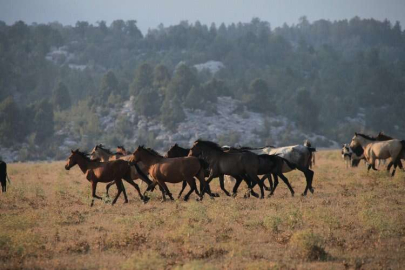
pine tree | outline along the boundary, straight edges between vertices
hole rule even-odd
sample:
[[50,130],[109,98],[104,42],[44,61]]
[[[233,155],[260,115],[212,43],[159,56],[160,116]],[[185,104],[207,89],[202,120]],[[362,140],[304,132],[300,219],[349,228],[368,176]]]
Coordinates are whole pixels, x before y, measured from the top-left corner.
[[60,81],[58,85],[55,89],[53,94],[52,101],[54,108],[58,110],[65,110],[71,107],[71,98],[68,90],[64,83],[61,82]]

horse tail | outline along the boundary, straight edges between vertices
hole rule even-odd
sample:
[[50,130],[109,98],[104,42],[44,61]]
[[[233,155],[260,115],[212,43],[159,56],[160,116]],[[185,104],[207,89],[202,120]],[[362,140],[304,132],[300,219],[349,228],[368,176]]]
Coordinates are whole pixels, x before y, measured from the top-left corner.
[[136,163],[137,162],[134,162],[129,164],[135,166],[135,168],[138,174],[142,181],[143,181],[149,185],[153,183],[152,182],[148,177],[139,167]]

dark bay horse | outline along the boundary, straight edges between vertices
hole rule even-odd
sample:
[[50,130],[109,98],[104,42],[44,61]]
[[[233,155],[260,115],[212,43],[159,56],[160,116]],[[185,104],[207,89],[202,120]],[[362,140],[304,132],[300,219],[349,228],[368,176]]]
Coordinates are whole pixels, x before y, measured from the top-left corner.
[[259,163],[259,159],[257,155],[251,152],[228,152],[221,148],[218,144],[208,141],[196,140],[190,150],[189,156],[199,157],[206,161],[209,165],[209,175],[207,180],[208,184],[214,178],[225,174],[233,177],[239,182],[242,177],[246,178],[250,191],[251,191],[250,183],[258,183],[261,191],[261,195],[260,198],[264,198],[263,184],[258,177]]
[[[129,161],[132,156],[132,154],[126,155],[120,154],[122,153],[126,153],[125,149],[121,146],[117,146],[117,150],[120,149],[121,153],[113,153],[112,151],[105,147],[101,144],[99,144],[94,147],[90,153],[90,159],[93,160],[99,160],[103,162],[111,161],[120,159],[121,160]],[[140,179],[139,175],[135,167],[131,166],[131,179],[134,180]],[[107,197],[109,194],[109,188],[116,183],[112,182],[106,185],[106,191]],[[144,166],[142,162],[141,162],[136,165],[142,169],[140,170],[144,170]]]
[[91,161],[87,154],[80,152],[78,149],[74,151],[72,150],[70,155],[65,166],[65,170],[70,170],[73,166],[78,165],[82,172],[86,175],[86,179],[92,184],[92,198],[91,207],[94,203],[94,199],[103,199],[96,195],[96,187],[99,182],[106,183],[115,182],[118,190],[118,193],[112,203],[115,204],[118,198],[123,191],[126,204],[128,201],[125,189],[123,185],[122,180],[123,179],[135,187],[141,199],[145,202],[147,199],[142,195],[138,186],[131,178],[131,169],[128,162],[123,160],[119,160],[106,162]]
[[[170,158],[180,157],[184,157],[188,156],[190,149],[180,147],[176,142],[176,144],[170,147],[170,148],[165,155],[165,157]],[[219,178],[221,188],[227,196],[230,196],[230,193],[225,189],[224,182],[224,177],[222,174]],[[207,182],[206,186],[208,195],[209,194],[214,197],[218,197],[220,196],[216,193],[212,193],[210,187],[210,186]],[[180,197],[187,185],[187,181],[183,181],[182,189],[179,193],[178,197]],[[204,171],[204,176],[207,177],[209,176],[209,172],[207,168]],[[200,186],[200,191],[202,187],[203,186]]]
[[[194,177],[198,179],[205,189],[204,170],[200,160],[195,157],[189,157],[167,158],[163,157],[151,149],[144,148],[143,146],[139,146],[132,155],[130,162],[133,164],[140,161],[144,163],[145,167],[145,172],[149,174],[155,182],[148,187],[147,191],[149,191],[157,184],[163,188],[172,201],[173,198],[165,183],[179,183],[185,180],[190,186],[190,191],[185,195],[184,200],[188,200],[190,195],[194,192],[202,199],[202,195],[197,190]],[[162,189],[162,199],[165,200],[165,194]]]
[[[280,177],[290,190],[292,197],[295,193],[288,180],[287,177],[284,176],[283,171],[287,165],[292,171],[297,167],[287,160],[277,155],[272,155],[262,154],[258,155],[259,161],[259,165],[258,174],[264,176],[259,180],[262,182],[267,178],[269,181],[271,194],[270,192],[269,196],[273,195],[275,190],[278,185],[278,177]],[[236,194],[238,188],[241,182],[241,181],[237,180],[232,193]],[[273,186],[272,180],[270,179],[272,175],[275,181]],[[238,151],[238,148],[231,148],[232,151]],[[253,187],[257,184],[255,183],[251,185]],[[245,152],[247,150],[241,150]]]

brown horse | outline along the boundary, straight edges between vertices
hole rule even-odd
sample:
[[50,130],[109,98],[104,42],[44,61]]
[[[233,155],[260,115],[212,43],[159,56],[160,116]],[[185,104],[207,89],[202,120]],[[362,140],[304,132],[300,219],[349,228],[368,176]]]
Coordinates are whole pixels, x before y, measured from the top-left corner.
[[[166,158],[184,157],[188,156],[190,149],[180,147],[176,142],[176,144],[170,147],[170,148],[165,155]],[[224,191],[227,196],[230,196],[230,193],[225,189],[224,182],[224,177],[222,176],[219,177],[220,185],[221,189]],[[207,193],[211,196],[215,197],[219,197],[220,196],[216,193],[212,193],[209,184],[206,184],[207,189]],[[182,189],[179,193],[178,198],[180,198],[180,197],[187,185],[187,181],[183,181]],[[205,169],[204,172],[204,176],[208,178],[209,172],[209,171]],[[200,186],[200,191],[202,188],[202,186]]]
[[123,147],[125,146],[117,146],[117,150],[116,151],[118,155],[124,155],[122,156],[130,155],[130,152],[127,152],[125,148]]
[[257,155],[251,152],[237,152],[233,153],[224,151],[218,144],[208,141],[196,140],[190,150],[189,156],[192,156],[201,158],[209,164],[209,170],[210,172],[207,181],[209,184],[212,179],[221,175],[232,175],[238,182],[240,178],[245,178],[249,188],[249,191],[252,191],[250,183],[258,183],[260,188],[261,194],[260,198],[264,198],[263,184],[258,177],[259,159]]
[[131,170],[128,162],[123,160],[119,160],[107,162],[91,161],[87,154],[80,152],[78,149],[74,151],[72,150],[70,155],[65,166],[65,170],[70,170],[73,166],[78,165],[82,172],[86,175],[86,179],[92,184],[92,198],[91,206],[93,206],[95,198],[101,200],[102,198],[96,195],[96,188],[98,182],[106,183],[115,182],[118,190],[118,193],[112,203],[115,204],[122,191],[124,194],[126,204],[128,201],[125,189],[123,185],[122,180],[123,179],[129,183],[134,186],[142,200],[145,202],[147,199],[141,193],[139,188],[137,184],[132,181],[130,174],[131,174]]
[[[106,148],[101,144],[99,144],[94,147],[90,153],[90,159],[93,160],[99,160],[103,162],[111,161],[120,159],[121,160],[129,161],[132,156],[131,154],[127,155],[122,155],[117,153],[113,153],[112,151],[107,148]],[[131,179],[134,180],[140,179],[139,175],[135,168],[131,166]],[[106,191],[107,197],[109,194],[109,188],[116,183],[112,182],[106,185]],[[144,166],[142,162],[141,162],[137,164],[141,169],[142,171]],[[117,148],[121,149],[126,150],[122,147],[118,146]]]
[[[165,158],[160,155],[151,149],[147,149],[142,146],[139,146],[132,155],[131,164],[142,161],[145,165],[145,171],[153,178],[154,182],[146,191],[149,191],[157,184],[163,188],[172,201],[173,198],[165,183],[179,183],[185,180],[191,187],[190,191],[185,195],[184,200],[187,201],[194,190],[201,200],[202,196],[197,190],[194,177],[196,177],[205,188],[204,174],[204,170],[199,159],[194,157]],[[162,199],[165,200],[165,194],[162,190]]]

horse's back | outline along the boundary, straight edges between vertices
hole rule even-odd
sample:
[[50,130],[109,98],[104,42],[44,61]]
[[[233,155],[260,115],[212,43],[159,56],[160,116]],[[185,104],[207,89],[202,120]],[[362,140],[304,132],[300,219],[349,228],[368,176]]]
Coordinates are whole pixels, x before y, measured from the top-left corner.
[[365,152],[369,159],[374,154],[375,158],[386,159],[392,157],[396,158],[402,151],[403,145],[401,141],[396,139],[392,139],[392,140],[383,141],[379,141],[372,143],[368,144],[365,148]]
[[165,158],[150,167],[149,171],[153,178],[158,178],[166,182],[171,182],[176,183],[185,180],[184,177],[193,177],[202,169],[201,164],[198,158],[191,156],[187,157]]

